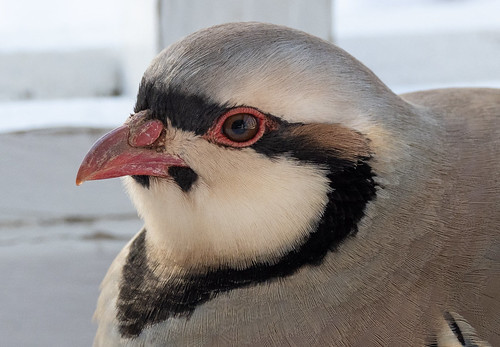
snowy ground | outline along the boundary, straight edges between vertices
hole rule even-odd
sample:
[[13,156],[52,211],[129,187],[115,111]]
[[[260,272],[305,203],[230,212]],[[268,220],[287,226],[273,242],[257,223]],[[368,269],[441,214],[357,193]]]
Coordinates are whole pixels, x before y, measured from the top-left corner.
[[[0,288],[0,346],[89,346],[95,330],[91,318],[98,292],[98,285],[114,256],[141,225],[119,181],[113,180],[86,183],[80,187],[73,185],[78,165],[88,149],[103,131],[94,128],[110,128],[122,123],[132,110],[134,99],[132,94],[124,97],[16,100],[0,102],[0,192],[0,274],[2,281]],[[336,0],[334,9],[336,42],[369,66],[396,92],[444,86],[481,86],[500,87],[500,65],[496,62],[500,53],[500,1],[492,0],[379,0]],[[39,1],[22,0],[9,2],[0,0],[0,51],[25,50],[35,44],[36,49],[64,49],[93,45],[103,47],[117,44],[113,38],[120,34],[119,1],[93,1],[67,9],[68,1],[49,0],[56,10],[48,11]],[[15,9],[30,8],[29,15],[20,21],[7,14]],[[471,46],[488,53],[479,57]],[[451,49],[456,60],[445,58]],[[74,15],[59,16],[62,10]],[[429,33],[435,40],[429,41]]]

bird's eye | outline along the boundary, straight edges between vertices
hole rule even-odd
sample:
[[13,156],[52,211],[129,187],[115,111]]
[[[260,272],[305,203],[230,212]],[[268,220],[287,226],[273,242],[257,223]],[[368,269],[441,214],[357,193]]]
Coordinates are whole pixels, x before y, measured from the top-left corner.
[[277,127],[277,123],[260,111],[252,107],[240,106],[228,110],[217,119],[213,126],[209,129],[204,137],[211,141],[221,145],[237,148],[241,148],[251,146],[256,142],[268,131],[274,131]]
[[250,140],[256,136],[259,131],[260,120],[252,114],[243,113],[239,113],[228,117],[223,123],[222,130],[225,136],[232,141],[237,142],[245,142]]

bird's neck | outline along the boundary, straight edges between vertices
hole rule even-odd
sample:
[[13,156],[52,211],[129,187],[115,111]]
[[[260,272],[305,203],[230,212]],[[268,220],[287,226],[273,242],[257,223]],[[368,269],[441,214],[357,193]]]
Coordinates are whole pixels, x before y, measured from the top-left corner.
[[276,253],[272,261],[258,262],[238,268],[227,264],[220,264],[216,266],[193,266],[189,267],[179,264],[165,256],[166,249],[155,243],[150,230],[144,229],[131,244],[124,271],[118,302],[119,319],[121,323],[120,328],[122,335],[132,337],[146,326],[173,317],[188,317],[200,305],[212,300],[222,293],[242,288],[251,288],[263,283],[269,285],[277,283],[281,280],[289,280],[304,268],[311,266],[321,268],[326,264],[325,269],[330,269],[331,261],[327,255],[336,250],[346,237],[357,231],[357,226],[364,214],[366,204],[375,197],[375,185],[370,167],[366,162],[361,161],[354,165],[328,175],[329,188],[327,195],[327,202],[310,232],[303,242],[284,254]]

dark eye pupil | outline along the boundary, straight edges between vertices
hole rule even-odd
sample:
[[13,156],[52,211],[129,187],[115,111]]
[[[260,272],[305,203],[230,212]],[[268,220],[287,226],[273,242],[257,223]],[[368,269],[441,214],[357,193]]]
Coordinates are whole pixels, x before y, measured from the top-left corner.
[[245,121],[242,119],[234,121],[231,125],[231,129],[233,132],[234,133],[240,135],[244,134],[245,131],[247,131],[247,129]]
[[223,132],[226,137],[231,140],[235,142],[245,142],[250,140],[258,133],[259,129],[259,123],[258,119],[254,116],[250,114],[236,114],[229,117],[224,121],[223,128]]

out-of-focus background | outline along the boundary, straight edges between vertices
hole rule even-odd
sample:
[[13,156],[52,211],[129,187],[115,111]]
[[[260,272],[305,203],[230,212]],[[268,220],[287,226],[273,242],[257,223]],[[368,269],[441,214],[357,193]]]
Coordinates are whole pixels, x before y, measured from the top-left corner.
[[0,346],[90,346],[95,329],[91,319],[98,293],[98,285],[115,255],[142,225],[118,180],[91,182],[75,188],[74,180],[80,161],[92,144],[106,129],[121,124],[132,110],[140,78],[150,61],[162,48],[197,29],[222,22],[255,20],[282,24],[301,29],[334,42],[370,67],[390,88],[399,93],[421,89],[454,86],[500,87],[500,0],[248,0],[242,1],[222,0],[0,0],[0,319]]

